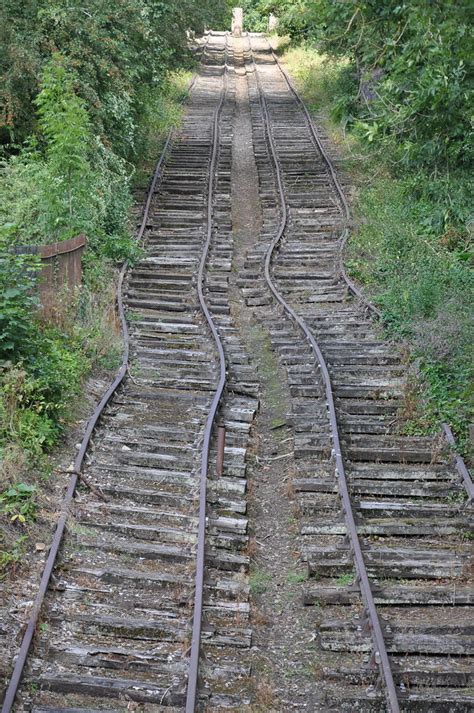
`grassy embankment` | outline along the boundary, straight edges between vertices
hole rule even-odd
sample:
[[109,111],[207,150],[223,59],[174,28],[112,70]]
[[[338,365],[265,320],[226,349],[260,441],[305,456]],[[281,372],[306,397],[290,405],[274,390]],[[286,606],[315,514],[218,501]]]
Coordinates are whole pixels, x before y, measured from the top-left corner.
[[342,170],[349,176],[353,187],[352,208],[355,223],[346,254],[347,271],[362,285],[367,295],[383,312],[387,336],[405,342],[409,348],[411,369],[410,387],[407,393],[404,426],[406,432],[418,434],[437,430],[442,419],[450,423],[465,453],[468,446],[468,426],[472,421],[472,329],[473,279],[470,261],[473,223],[469,213],[471,180],[466,169],[451,174],[442,167],[431,173],[412,170],[396,164],[385,145],[382,149],[363,128],[348,121],[358,87],[346,63],[321,56],[311,47],[286,48],[281,44],[281,56],[296,81],[306,103],[339,147]]

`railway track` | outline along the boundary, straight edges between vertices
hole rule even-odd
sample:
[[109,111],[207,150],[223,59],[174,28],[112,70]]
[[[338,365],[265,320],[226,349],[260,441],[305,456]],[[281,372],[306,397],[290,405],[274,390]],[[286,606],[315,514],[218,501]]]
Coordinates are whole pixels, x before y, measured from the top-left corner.
[[[406,384],[404,361],[348,288],[340,269],[340,242],[347,220],[347,204],[328,157],[325,139],[316,134],[300,101],[262,35],[231,41],[224,33],[209,34],[182,127],[170,141],[148,199],[142,229],[146,247],[144,258],[124,277],[122,292],[130,335],[130,369],[102,415],[84,472],[93,489],[77,492],[28,660],[17,697],[17,708],[42,713],[94,711],[231,710],[392,711],[467,711],[472,709],[472,591],[468,577],[470,520],[463,485],[447,451],[436,438],[403,436],[398,416]],[[249,585],[248,456],[262,380],[236,315],[236,291],[280,358],[289,397],[288,430],[296,471],[292,483],[298,515],[300,557],[309,570],[303,596],[318,653],[311,677],[298,692],[284,681],[275,681],[275,702],[255,703],[252,644],[252,602]],[[263,225],[237,274],[231,214],[232,146],[236,100],[236,69],[245,74]],[[3,711],[10,711],[17,684],[9,689]]]
[[[400,353],[384,340],[359,300],[353,299],[339,270],[340,237],[345,227],[345,207],[308,118],[264,38],[251,38],[248,56],[249,79],[253,96],[254,142],[266,220],[257,250],[248,255],[248,280],[242,282],[248,305],[268,307],[268,291],[282,305],[286,320],[277,319],[270,330],[273,342],[286,368],[292,397],[294,448],[300,471],[294,482],[300,511],[301,552],[310,576],[304,603],[324,608],[319,617],[319,644],[328,655],[319,672],[325,683],[318,710],[379,710],[468,711],[472,705],[472,590],[469,583],[471,517],[465,506],[467,496],[456,470],[435,438],[402,436],[396,428],[405,388],[405,368]],[[274,204],[280,205],[280,223],[275,227]]]
[[[228,325],[225,284],[230,267],[232,235],[228,215],[232,102],[227,69],[230,52],[225,34],[209,36],[197,78],[191,92],[183,126],[168,148],[161,179],[147,202],[148,212],[143,227],[147,254],[127,275],[122,288],[130,334],[131,372],[104,411],[84,473],[93,490],[77,493],[41,615],[35,643],[27,662],[17,699],[20,706],[38,712],[61,710],[98,710],[111,705],[126,710],[133,701],[158,710],[163,706],[194,711],[201,638],[206,649],[220,648],[214,666],[210,652],[203,675],[211,682],[242,675],[246,669],[234,664],[227,650],[248,645],[248,591],[244,572],[248,558],[239,553],[246,546],[245,465],[246,442],[256,407],[256,388],[246,365],[246,356]],[[223,428],[214,428],[217,417],[226,423],[224,476],[210,471],[222,472]],[[3,709],[9,711],[16,691],[11,684]],[[205,533],[206,538],[206,583],[203,579]],[[226,368],[222,342],[226,345],[228,363]],[[233,571],[243,572],[236,582]]]

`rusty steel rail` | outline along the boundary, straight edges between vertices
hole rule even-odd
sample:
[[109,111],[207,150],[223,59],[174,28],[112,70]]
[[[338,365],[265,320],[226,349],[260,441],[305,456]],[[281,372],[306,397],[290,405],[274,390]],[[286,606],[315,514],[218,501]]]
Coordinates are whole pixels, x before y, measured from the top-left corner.
[[61,504],[61,511],[37,592],[30,615],[28,623],[7,689],[2,707],[2,713],[9,713],[12,708],[19,686],[35,631],[37,627],[40,613],[62,540],[71,505],[80,476],[84,458],[90,443],[91,436],[105,408],[127,373],[129,354],[129,334],[124,311],[122,292],[123,281],[129,265],[125,264],[120,271],[117,287],[117,309],[121,326],[123,345],[122,362],[114,380],[106,391],[89,420],[77,455],[74,461],[66,493]]
[[[285,300],[272,279],[271,272],[272,258],[287,228],[288,210],[280,163],[272,131],[266,99],[262,90],[257,68],[253,58],[251,44],[249,39],[250,50],[259,93],[267,139],[273,161],[281,207],[281,218],[279,228],[265,256],[265,279],[276,300],[280,303],[285,311],[302,331],[313,351],[322,374],[325,389],[328,413],[333,445],[333,455],[335,459],[335,471],[345,519],[346,528],[350,541],[350,547],[356,570],[356,574],[368,620],[374,646],[374,658],[379,667],[384,682],[388,706],[391,713],[400,713],[400,707],[383,633],[370,584],[353,513],[341,450],[338,424],[330,375],[323,355],[315,338],[306,323]],[[328,167],[334,181],[339,185],[331,164],[329,162]],[[347,201],[343,201],[343,205],[347,205]],[[320,146],[319,136],[317,141]]]
[[196,707],[201,639],[204,586],[205,554],[205,546],[207,522],[206,512],[207,480],[211,442],[217,414],[226,383],[226,365],[223,345],[204,296],[204,279],[213,230],[213,203],[215,178],[219,149],[220,132],[219,127],[221,111],[227,94],[227,34],[226,32],[224,53],[223,84],[219,102],[214,113],[212,138],[213,142],[209,171],[209,178],[207,204],[207,236],[202,254],[197,277],[197,288],[200,305],[217,348],[219,361],[219,379],[206,421],[201,457],[200,478],[198,535],[196,561],[195,590],[193,616],[192,638],[188,671],[188,681],[186,695],[186,713],[193,713]]
[[[34,635],[38,625],[40,613],[53,571],[64,534],[71,504],[79,481],[85,456],[90,444],[91,437],[105,408],[127,374],[129,357],[129,333],[124,308],[122,291],[124,279],[130,265],[126,262],[122,265],[119,275],[116,292],[117,311],[121,328],[123,347],[121,365],[114,379],[100,400],[89,420],[76,457],[70,471],[71,475],[61,506],[60,514],[43,571],[37,593],[33,603],[28,622],[9,682],[2,706],[2,713],[10,713],[16,697]],[[163,165],[175,130],[170,129],[147,191],[147,199],[144,207],[142,221],[136,236],[137,242],[141,242],[145,231],[152,199],[161,178]],[[187,94],[191,92],[196,80],[196,75],[188,87]],[[201,56],[204,54],[208,38],[207,36]]]
[[[340,268],[341,274],[350,291],[354,294],[377,319],[383,321],[382,313],[367,297],[364,293],[348,276],[344,264],[344,252],[349,236],[349,226],[351,219],[349,203],[330,158],[325,150],[311,116],[305,104],[299,95],[288,73],[281,64],[272,46],[270,45],[272,55],[289,88],[303,112],[309,129],[315,143],[329,170],[332,181],[338,196],[343,213],[347,223],[344,227],[341,238],[340,251]],[[455,451],[453,455],[455,466],[468,495],[469,503],[474,499],[474,486],[469,472],[462,457]],[[456,448],[456,442],[448,424],[442,423],[442,431],[451,448]]]
[[447,423],[443,423],[442,427],[444,435],[449,445],[453,450],[453,458],[455,467],[467,493],[468,497],[468,502],[472,503],[474,496],[474,485],[471,476],[463,459],[456,450],[456,443],[450,427]]
[[[163,164],[172,140],[175,131],[172,128],[168,133],[165,143],[158,161],[148,190],[147,197],[143,212],[142,221],[137,234],[136,239],[139,243],[142,241],[148,218],[152,199],[158,183],[161,178]],[[186,96],[188,96],[192,91],[197,80],[197,76],[195,74],[186,91]],[[208,33],[202,48],[200,59],[203,57],[209,40],[210,33]],[[127,262],[124,266],[125,270],[128,268]]]

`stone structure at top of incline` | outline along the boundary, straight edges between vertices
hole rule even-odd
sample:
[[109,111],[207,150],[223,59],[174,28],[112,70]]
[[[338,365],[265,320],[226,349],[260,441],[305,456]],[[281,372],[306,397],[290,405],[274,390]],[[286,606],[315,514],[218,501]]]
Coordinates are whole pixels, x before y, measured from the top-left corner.
[[232,13],[232,25],[231,29],[233,37],[241,37],[243,29],[243,9],[239,7],[234,7]]
[[268,20],[268,29],[269,33],[276,32],[278,27],[279,21],[277,16],[276,16],[272,13],[270,13]]

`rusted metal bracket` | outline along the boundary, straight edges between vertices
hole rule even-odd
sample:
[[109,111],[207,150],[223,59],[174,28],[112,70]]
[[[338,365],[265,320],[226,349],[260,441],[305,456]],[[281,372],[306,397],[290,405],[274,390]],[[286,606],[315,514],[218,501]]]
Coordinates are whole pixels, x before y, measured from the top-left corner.
[[470,474],[463,459],[456,451],[456,443],[451,429],[447,423],[443,423],[443,432],[448,444],[453,448],[453,458],[456,469],[467,493],[469,503],[472,503],[474,496],[474,485]]

